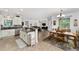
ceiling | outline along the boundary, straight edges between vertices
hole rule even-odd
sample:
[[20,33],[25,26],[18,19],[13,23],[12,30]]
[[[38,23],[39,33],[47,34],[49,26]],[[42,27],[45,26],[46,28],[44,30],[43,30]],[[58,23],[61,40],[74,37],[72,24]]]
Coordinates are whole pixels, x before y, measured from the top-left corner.
[[59,14],[61,9],[64,11],[62,12],[66,14],[67,13],[77,12],[79,9],[79,8],[0,8],[0,14],[5,15],[14,15],[19,14],[25,17],[36,18],[41,18],[51,16],[55,16]]

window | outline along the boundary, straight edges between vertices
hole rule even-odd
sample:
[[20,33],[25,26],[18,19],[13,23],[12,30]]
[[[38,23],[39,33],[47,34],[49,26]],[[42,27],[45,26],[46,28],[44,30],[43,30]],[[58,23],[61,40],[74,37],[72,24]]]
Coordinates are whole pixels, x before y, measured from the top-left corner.
[[13,22],[12,20],[4,20],[4,26],[7,27],[11,27]]

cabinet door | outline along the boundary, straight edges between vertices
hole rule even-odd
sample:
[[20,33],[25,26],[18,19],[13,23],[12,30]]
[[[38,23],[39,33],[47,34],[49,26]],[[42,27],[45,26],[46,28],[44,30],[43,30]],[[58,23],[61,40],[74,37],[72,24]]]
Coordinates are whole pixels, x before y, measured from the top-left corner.
[[30,45],[30,41],[31,42],[29,38],[29,36],[26,32],[20,31],[20,38],[24,41],[29,45]]
[[6,37],[7,34],[5,30],[1,30],[0,33],[0,38]]
[[16,30],[12,29],[8,31],[8,33],[10,36],[15,35],[15,31]]
[[20,38],[22,38],[23,40],[24,36],[24,32],[22,31],[20,31]]
[[17,20],[18,25],[22,25],[22,20],[20,19]]
[[22,31],[20,31],[20,38],[22,38]]
[[28,37],[26,36],[28,36],[26,32],[25,33],[24,31],[22,36],[24,37],[22,37],[24,41],[28,44],[29,42],[28,41]]
[[14,35],[15,31],[13,30],[2,30],[2,37],[5,37]]
[[29,32],[28,35],[29,36],[28,43],[29,41],[31,45],[35,45],[35,32]]
[[16,25],[17,23],[17,19],[13,19],[13,25]]
[[0,32],[0,38],[2,38],[3,37],[2,32],[1,30]]
[[10,34],[7,34],[7,30],[2,30],[2,33],[3,37],[6,37]]
[[27,32],[26,34],[25,32],[23,40],[27,43],[29,42],[26,40],[28,40],[27,36]]
[[27,37],[27,44],[30,45],[31,45],[31,36],[28,32]]
[[17,18],[17,17],[13,19],[13,25],[21,25],[22,23],[22,19],[21,18]]

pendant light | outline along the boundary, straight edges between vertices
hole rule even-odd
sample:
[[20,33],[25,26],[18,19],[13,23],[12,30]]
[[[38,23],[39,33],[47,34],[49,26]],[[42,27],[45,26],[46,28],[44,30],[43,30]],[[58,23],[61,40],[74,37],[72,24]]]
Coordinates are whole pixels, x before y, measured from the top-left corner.
[[66,16],[63,14],[63,10],[60,10],[60,14],[56,16],[59,18],[62,18]]
[[22,15],[23,9],[19,9],[18,7],[16,17],[21,17]]

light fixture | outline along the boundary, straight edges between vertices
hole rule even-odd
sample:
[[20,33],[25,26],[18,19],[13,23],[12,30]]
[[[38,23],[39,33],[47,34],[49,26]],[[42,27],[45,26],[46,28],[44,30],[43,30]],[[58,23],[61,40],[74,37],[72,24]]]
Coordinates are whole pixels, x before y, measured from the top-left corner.
[[17,17],[18,17],[22,16],[22,12],[25,10],[17,8],[16,18]]
[[65,17],[64,13],[63,15],[63,10],[60,10],[60,14],[56,16],[59,18]]

